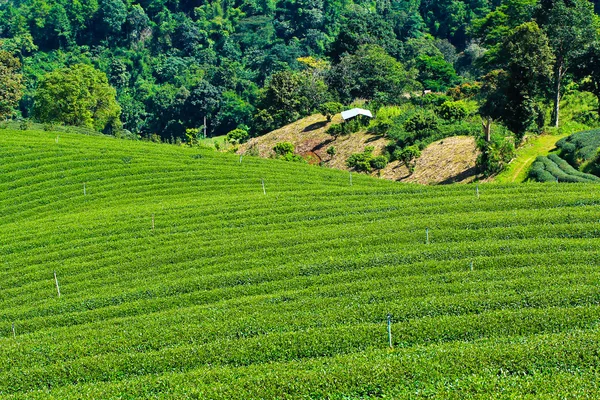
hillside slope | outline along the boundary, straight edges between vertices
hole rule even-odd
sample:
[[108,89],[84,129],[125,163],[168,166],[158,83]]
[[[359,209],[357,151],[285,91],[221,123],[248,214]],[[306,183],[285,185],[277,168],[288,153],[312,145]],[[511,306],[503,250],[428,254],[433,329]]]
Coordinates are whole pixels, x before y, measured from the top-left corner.
[[[325,132],[331,123],[341,123],[341,115],[336,115],[329,124],[323,116],[317,114],[302,119],[262,136],[254,138],[240,147],[238,154],[254,154],[265,158],[274,157],[273,147],[279,142],[289,142],[295,145],[295,152],[314,164],[320,164],[334,169],[349,170],[346,161],[351,154],[363,152],[366,146],[373,146],[375,155],[380,155],[390,141],[384,137],[360,132],[346,136],[334,137]],[[417,161],[414,173],[410,173],[404,164],[398,161],[392,161],[384,170],[372,172],[372,175],[391,180],[414,183],[428,184],[451,183],[459,182],[466,183],[473,181],[476,177],[476,162],[479,152],[473,137],[451,137],[436,142],[427,147]],[[326,152],[332,145],[337,152],[332,156]]]
[[[530,397],[599,397],[598,378],[600,327],[598,194],[586,184],[480,185],[478,198],[473,185],[424,186],[400,184],[356,174],[351,186],[346,172],[280,161],[237,156],[160,144],[120,141],[106,137],[0,130],[0,360],[0,396],[4,399],[83,399],[160,398],[248,399],[295,398],[453,398]],[[386,318],[390,314],[393,349],[389,349]],[[57,295],[53,271],[57,274],[61,297]]]

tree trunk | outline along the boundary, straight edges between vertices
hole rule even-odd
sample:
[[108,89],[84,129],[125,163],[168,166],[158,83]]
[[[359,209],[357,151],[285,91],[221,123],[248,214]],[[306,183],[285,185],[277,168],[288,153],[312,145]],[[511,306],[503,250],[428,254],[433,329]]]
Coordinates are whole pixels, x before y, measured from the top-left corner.
[[555,75],[555,90],[554,97],[553,120],[554,125],[557,129],[559,126],[560,101],[560,93],[562,76],[563,74],[562,67],[559,65],[557,68]]
[[486,138],[486,142],[490,142],[491,140],[491,135],[492,119],[489,117],[488,117],[485,119],[482,118],[482,125],[484,133]]

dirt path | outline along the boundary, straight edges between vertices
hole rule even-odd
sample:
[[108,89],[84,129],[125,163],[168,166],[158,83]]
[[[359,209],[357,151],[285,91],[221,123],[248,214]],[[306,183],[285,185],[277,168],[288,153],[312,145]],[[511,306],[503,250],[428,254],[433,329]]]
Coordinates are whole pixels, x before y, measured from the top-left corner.
[[543,135],[532,138],[523,146],[517,150],[517,156],[509,165],[507,169],[496,177],[493,181],[499,183],[519,183],[526,180],[528,169],[538,156],[542,155],[546,155],[556,147],[556,142],[568,134],[561,135]]

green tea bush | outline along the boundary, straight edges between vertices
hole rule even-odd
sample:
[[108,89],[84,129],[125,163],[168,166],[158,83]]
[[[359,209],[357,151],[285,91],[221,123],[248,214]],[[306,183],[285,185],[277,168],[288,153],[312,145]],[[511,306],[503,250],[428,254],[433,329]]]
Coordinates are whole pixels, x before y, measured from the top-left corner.
[[[0,135],[0,283],[0,359],[11,361],[0,363],[0,397],[8,399],[155,398],[364,398],[371,397],[492,398],[499,393],[515,399],[534,392],[536,397],[598,397],[597,378],[600,305],[598,286],[600,261],[597,190],[589,183],[500,185],[492,184],[427,186],[403,184],[333,169],[223,153],[199,147],[188,148],[64,132],[56,144],[56,133],[38,128],[24,132],[16,127]],[[392,350],[388,346],[387,315],[392,315]],[[62,297],[57,296],[53,272],[57,272]]]
[[561,156],[574,166],[579,166],[593,159],[598,153],[600,146],[600,129],[596,129],[577,133],[562,139],[558,141],[556,145],[561,151]]

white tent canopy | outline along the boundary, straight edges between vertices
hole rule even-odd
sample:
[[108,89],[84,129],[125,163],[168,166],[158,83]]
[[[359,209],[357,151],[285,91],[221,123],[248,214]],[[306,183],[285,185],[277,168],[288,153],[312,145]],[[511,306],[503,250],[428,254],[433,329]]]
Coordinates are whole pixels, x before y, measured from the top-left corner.
[[368,110],[363,109],[359,108],[354,108],[349,110],[341,112],[341,115],[344,121],[355,117],[359,115],[363,115],[369,117],[369,118],[373,118],[373,117],[372,113]]

